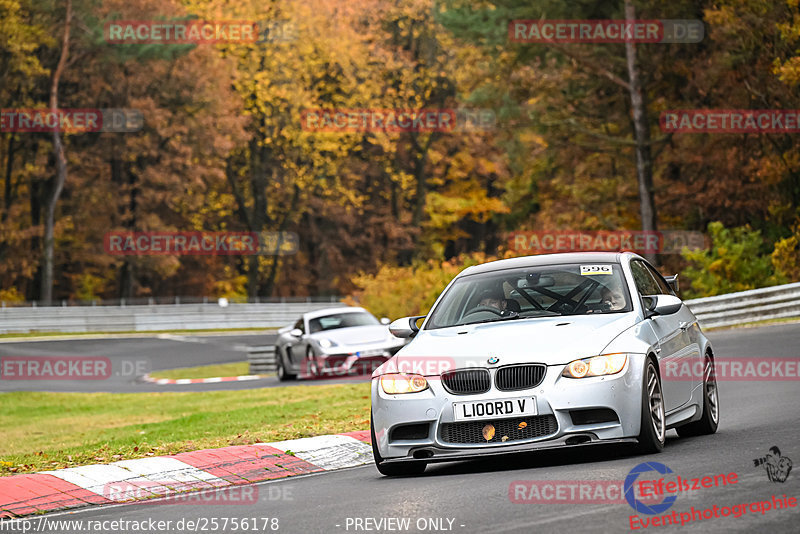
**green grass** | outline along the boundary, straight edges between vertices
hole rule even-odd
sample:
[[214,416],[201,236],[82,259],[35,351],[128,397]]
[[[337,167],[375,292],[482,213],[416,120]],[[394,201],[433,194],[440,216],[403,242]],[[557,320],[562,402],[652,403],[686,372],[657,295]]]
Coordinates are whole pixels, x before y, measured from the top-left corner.
[[246,362],[238,362],[212,365],[181,368],[151,372],[148,376],[155,378],[183,379],[225,377],[249,375],[249,364]]
[[0,334],[0,339],[12,338],[51,337],[72,336],[96,336],[109,335],[132,334],[138,334],[144,336],[152,334],[185,334],[206,333],[229,332],[274,332],[275,328],[222,328],[220,329],[203,329],[189,330],[185,329],[171,330],[135,331],[92,332],[42,332],[8,333]]
[[188,393],[136,393],[132,394],[15,392],[0,393],[0,433],[0,476],[152,456],[164,455],[207,448],[268,442],[367,429],[369,425],[369,383],[349,384]]

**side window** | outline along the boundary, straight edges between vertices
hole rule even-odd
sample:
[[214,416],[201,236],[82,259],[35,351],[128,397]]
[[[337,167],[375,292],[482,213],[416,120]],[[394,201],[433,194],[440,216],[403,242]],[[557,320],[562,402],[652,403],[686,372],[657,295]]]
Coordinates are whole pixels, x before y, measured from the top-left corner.
[[659,289],[659,294],[671,295],[673,294],[671,289],[661,275],[650,265],[646,264],[648,270],[653,278],[656,282]]
[[637,260],[631,261],[631,268],[637,289],[642,296],[662,294],[658,285],[650,273],[647,267],[643,262]]
[[297,321],[297,322],[294,326],[294,328],[299,329],[305,334],[305,331],[303,319],[301,317],[301,319]]

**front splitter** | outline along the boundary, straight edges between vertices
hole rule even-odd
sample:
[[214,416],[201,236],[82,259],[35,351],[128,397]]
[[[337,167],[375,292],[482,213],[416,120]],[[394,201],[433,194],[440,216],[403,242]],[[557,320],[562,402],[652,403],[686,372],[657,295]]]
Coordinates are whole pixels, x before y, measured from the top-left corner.
[[446,449],[434,446],[425,446],[412,450],[411,454],[421,451],[433,451],[433,456],[426,458],[405,457],[401,458],[384,459],[382,463],[390,464],[394,463],[419,462],[430,463],[472,459],[488,457],[553,449],[562,449],[595,445],[622,444],[634,444],[639,442],[636,438],[625,438],[594,440],[571,444],[565,443],[568,439],[576,436],[570,435],[547,443],[532,443],[506,447],[480,448],[469,451]]

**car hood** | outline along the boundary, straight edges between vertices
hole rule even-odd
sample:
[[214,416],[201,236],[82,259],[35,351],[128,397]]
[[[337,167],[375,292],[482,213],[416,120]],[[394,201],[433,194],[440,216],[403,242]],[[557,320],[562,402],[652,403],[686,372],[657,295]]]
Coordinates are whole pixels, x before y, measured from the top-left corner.
[[566,316],[512,320],[431,330],[423,330],[378,373],[392,372],[392,367],[404,372],[421,372],[428,376],[452,368],[487,366],[489,357],[498,358],[497,366],[519,363],[543,363],[549,365],[565,364],[576,359],[597,355],[617,336],[637,323],[636,313],[616,314]]
[[340,346],[358,345],[381,342],[396,338],[391,335],[386,325],[368,325],[352,327],[341,328],[318,332],[310,336],[315,339],[328,339]]

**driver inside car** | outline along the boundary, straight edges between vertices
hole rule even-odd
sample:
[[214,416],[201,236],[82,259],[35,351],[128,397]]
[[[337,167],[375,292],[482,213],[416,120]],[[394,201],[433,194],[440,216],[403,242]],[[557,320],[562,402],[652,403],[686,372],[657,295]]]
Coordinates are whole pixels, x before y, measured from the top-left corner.
[[520,312],[520,308],[518,302],[512,299],[506,299],[502,291],[487,289],[482,292],[477,307],[474,309],[478,312],[481,307],[486,307],[493,308],[499,312],[498,314],[504,317],[512,315],[516,315]]
[[606,311],[615,311],[623,309],[625,306],[625,299],[621,288],[613,288],[603,287],[601,290],[601,301],[602,309]]
[[480,302],[479,300],[478,306],[494,308],[501,312],[506,309],[506,302],[504,296],[499,292],[489,289],[482,291]]
[[491,307],[496,309],[502,312],[505,308],[505,299],[499,296],[494,294],[489,290],[484,292],[478,305],[485,307]]

